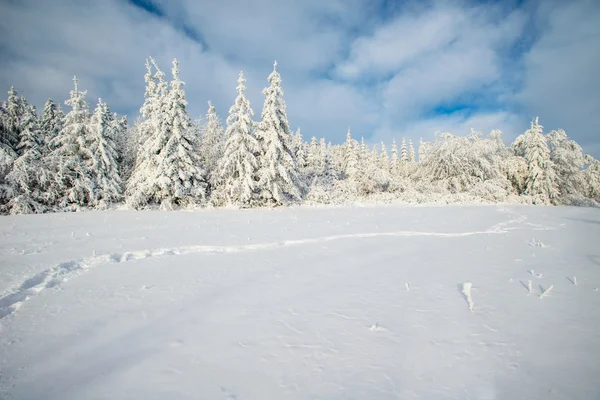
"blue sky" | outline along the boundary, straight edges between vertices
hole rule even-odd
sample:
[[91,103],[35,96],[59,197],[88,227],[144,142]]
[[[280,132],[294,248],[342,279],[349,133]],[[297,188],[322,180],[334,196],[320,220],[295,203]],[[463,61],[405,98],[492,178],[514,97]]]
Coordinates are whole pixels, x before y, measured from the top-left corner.
[[0,89],[7,91],[11,85],[39,107],[48,96],[63,103],[72,87],[72,76],[76,73],[92,107],[100,96],[117,112],[128,114],[133,122],[143,101],[145,57],[154,56],[165,71],[170,70],[172,58],[178,57],[188,96],[190,112],[195,119],[204,115],[211,99],[224,120],[234,99],[237,73],[244,69],[248,83],[247,94],[258,117],[263,103],[261,91],[276,59],[282,76],[291,128],[300,127],[307,141],[312,135],[341,143],[349,126],[356,137],[364,136],[370,144],[395,138],[432,139],[436,131],[466,134],[473,128],[485,133],[500,128],[507,143],[526,130],[536,115],[547,131],[562,128],[589,153],[600,157],[600,26],[600,1],[490,1],[292,0],[108,0],[96,1],[74,0],[12,0],[0,2]]

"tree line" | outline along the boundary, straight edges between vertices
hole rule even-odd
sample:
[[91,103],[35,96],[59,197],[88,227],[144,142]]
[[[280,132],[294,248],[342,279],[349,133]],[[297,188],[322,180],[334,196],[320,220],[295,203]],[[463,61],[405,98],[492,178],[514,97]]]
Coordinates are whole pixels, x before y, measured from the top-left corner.
[[260,118],[256,117],[247,97],[244,74],[240,73],[237,83],[237,96],[223,125],[211,101],[205,118],[194,122],[188,113],[186,95],[177,60],[173,61],[170,82],[154,60],[146,60],[145,95],[139,118],[129,127],[127,117],[111,112],[109,105],[100,98],[92,113],[76,78],[64,112],[60,105],[48,99],[41,114],[11,87],[0,108],[0,212],[4,214],[38,213],[87,209],[105,209],[124,204],[133,209],[155,208],[170,209],[204,206],[221,207],[273,207],[294,204],[334,204],[366,202],[447,203],[497,202],[563,205],[597,205],[600,198],[600,162],[588,154],[561,129],[545,134],[537,118],[510,146],[506,146],[497,130],[485,136],[475,130],[464,136],[440,133],[430,142],[418,141],[418,153],[411,140],[392,141],[389,153],[384,142],[369,148],[364,139],[357,141],[348,129],[345,142],[335,145],[315,136],[305,142],[299,128],[294,134],[290,130],[281,78],[275,63],[264,91],[264,102]]

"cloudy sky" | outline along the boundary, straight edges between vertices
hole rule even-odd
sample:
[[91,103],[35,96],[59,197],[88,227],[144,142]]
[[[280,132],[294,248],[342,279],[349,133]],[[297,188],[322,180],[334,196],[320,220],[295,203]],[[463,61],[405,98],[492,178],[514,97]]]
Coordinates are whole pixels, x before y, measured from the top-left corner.
[[263,103],[261,91],[276,59],[282,77],[292,130],[300,127],[307,141],[312,135],[341,143],[349,126],[356,137],[364,136],[370,144],[402,137],[432,139],[436,131],[466,134],[472,128],[486,133],[495,128],[501,129],[507,143],[528,128],[529,122],[537,115],[546,131],[563,128],[590,153],[600,158],[600,2],[596,0],[415,1],[365,0],[1,0],[0,5],[0,89],[5,92],[12,86],[39,107],[48,96],[62,103],[67,97],[76,73],[92,107],[101,96],[115,111],[135,117],[143,101],[145,58],[152,55],[166,72],[170,70],[172,59],[178,57],[188,96],[190,112],[195,119],[205,114],[208,100],[212,100],[223,120],[234,98],[237,74],[244,69],[248,83],[248,97],[257,116]]

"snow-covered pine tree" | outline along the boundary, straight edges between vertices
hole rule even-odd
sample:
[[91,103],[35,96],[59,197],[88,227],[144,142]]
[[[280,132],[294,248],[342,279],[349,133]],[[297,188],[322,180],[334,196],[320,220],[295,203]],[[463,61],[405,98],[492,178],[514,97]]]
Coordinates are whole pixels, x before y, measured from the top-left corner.
[[394,138],[392,141],[391,151],[390,168],[390,172],[393,176],[397,177],[400,173],[400,160],[398,154],[398,147],[396,142]]
[[379,166],[381,170],[386,172],[387,173],[389,172],[390,168],[390,161],[386,146],[385,145],[383,141],[381,143],[381,150],[379,160]]
[[405,138],[403,138],[401,144],[401,155],[400,159],[403,164],[404,164],[409,161],[409,155]]
[[[325,144],[324,150],[322,153],[322,162],[323,164],[321,173],[313,178],[313,179],[308,190],[306,200],[312,202],[324,204],[329,204],[335,201],[335,196],[334,194],[337,182],[337,175],[334,169],[329,150]],[[326,143],[323,139],[322,144]]]
[[550,151],[546,138],[542,133],[543,127],[539,124],[537,116],[531,123],[531,128],[516,139],[513,145],[517,154],[523,154],[528,164],[528,171],[526,181],[526,193],[532,197],[534,203],[541,204],[556,203],[558,195],[557,178],[553,168],[553,164],[550,158]]
[[20,141],[20,135],[22,123],[22,119],[26,109],[27,103],[23,97],[19,97],[17,92],[12,86],[7,94],[9,94],[8,98],[3,105],[4,112],[2,114],[3,124],[2,136],[0,136],[0,142],[17,153],[17,147]]
[[112,124],[112,128],[114,135],[114,141],[116,148],[116,160],[119,166],[122,178],[122,167],[125,161],[125,154],[128,140],[129,130],[128,123],[128,119],[126,115],[119,117],[117,113],[113,113],[111,119]]
[[308,149],[307,153],[306,162],[307,175],[312,176],[316,174],[319,169],[319,143],[317,137],[313,136],[310,143],[307,148]]
[[157,65],[150,57],[145,63],[146,73],[144,77],[146,85],[144,103],[140,109],[141,116],[134,126],[131,137],[128,142],[128,151],[125,158],[133,164],[130,176],[128,178],[126,188],[126,202],[129,206],[137,209],[146,207],[153,196],[153,188],[157,173],[158,163],[157,153],[159,149],[154,148],[153,140],[158,134],[160,128],[162,116],[162,104],[164,100],[164,84],[160,92],[158,85],[159,76],[164,82],[164,74],[159,70],[153,73],[152,67]]
[[217,167],[219,162],[223,155],[225,147],[225,131],[215,108],[209,100],[208,104],[209,106],[201,132],[201,155],[203,164],[207,171],[208,182],[212,190],[215,184],[215,180],[217,175]]
[[294,150],[299,171],[304,172],[306,168],[307,164],[306,144],[303,140],[302,134],[300,128],[298,128],[294,136]]
[[582,171],[585,165],[585,157],[582,149],[577,142],[570,140],[564,130],[560,129],[558,131],[554,130],[548,134],[547,138],[550,145],[550,156],[557,178],[557,183],[560,194],[561,201],[565,203],[570,203],[578,198],[585,196],[585,190],[586,184],[584,175]]
[[25,110],[21,119],[20,134],[20,141],[17,147],[17,151],[20,155],[15,161],[11,171],[6,177],[6,181],[12,192],[12,197],[8,204],[8,212],[12,214],[18,214],[41,213],[47,210],[47,205],[49,198],[47,192],[52,176],[47,169],[43,159],[44,139],[39,119],[34,106],[25,105]]
[[585,193],[587,197],[599,203],[600,203],[600,161],[596,159],[590,155],[586,155],[585,160],[586,166],[583,172],[584,176],[584,180],[586,183],[586,189]]
[[355,179],[357,175],[358,171],[358,145],[357,141],[352,138],[350,128],[347,130],[346,140],[343,147],[343,153],[342,166],[344,174],[345,179]]
[[17,157],[14,149],[5,142],[8,137],[7,130],[5,127],[5,122],[8,114],[4,107],[4,104],[0,103],[0,213],[7,213],[6,207],[9,200],[13,195],[11,188],[6,181],[6,177],[11,170],[15,159]]
[[[164,74],[160,69],[154,59],[150,58],[146,63],[147,72],[145,76],[146,84],[146,99],[141,109],[143,119],[135,131],[139,148],[136,158],[136,165],[127,185],[127,203],[134,208],[142,208],[152,202],[166,208],[189,205],[205,199],[206,181],[198,153],[198,138],[194,135],[183,88],[183,83],[180,79],[177,60],[173,62],[173,78],[170,91]],[[156,72],[152,75],[152,66]]]
[[201,164],[201,160],[198,153],[199,145],[199,138],[194,134],[190,117],[187,111],[187,102],[183,88],[184,83],[180,78],[179,63],[175,58],[173,62],[172,77],[163,112],[163,122],[161,132],[164,136],[160,138],[158,143],[164,143],[158,154],[159,158],[156,182],[159,189],[155,196],[156,200],[160,202],[162,207],[171,208],[175,206],[188,206],[205,200],[206,190],[206,174]]
[[98,104],[91,119],[91,126],[89,142],[89,146],[91,157],[91,164],[92,176],[96,189],[94,192],[94,205],[100,208],[105,208],[114,203],[122,201],[123,197],[123,189],[120,174],[119,165],[117,161],[118,155],[115,139],[117,135],[114,117],[110,112],[108,104],[99,99]]
[[333,154],[331,141],[329,144],[326,144],[325,138],[320,138],[319,142],[317,154],[318,158],[318,174],[323,174],[325,167],[325,161],[326,157],[329,157],[330,167],[335,170],[335,165],[332,154]]
[[420,138],[419,142],[418,157],[418,162],[420,163],[424,161],[427,156],[429,143],[422,140],[424,139]]
[[55,103],[52,99],[48,99],[45,103],[41,122],[41,126],[44,136],[44,143],[43,154],[46,155],[56,149],[51,148],[50,144],[53,140],[59,134],[63,127],[65,115],[59,105]]
[[364,137],[361,137],[361,142],[358,153],[359,167],[360,169],[364,169],[364,167],[366,163],[369,156],[368,146],[366,144]]
[[416,162],[416,155],[413,143],[411,139],[409,139],[409,162],[414,163]]
[[86,99],[87,91],[79,91],[77,78],[74,77],[74,89],[70,94],[70,99],[65,102],[72,109],[65,115],[64,126],[60,132],[49,144],[54,150],[50,153],[49,158],[54,176],[50,192],[51,201],[55,203],[60,210],[71,210],[76,209],[80,206],[88,206],[93,204],[95,186],[92,178],[91,163],[91,154],[88,146],[91,130],[89,109]]
[[265,88],[263,92],[265,99],[260,122],[256,131],[256,136],[260,147],[258,181],[259,198],[263,205],[274,206],[282,205],[301,200],[304,188],[298,176],[298,169],[295,152],[292,146],[293,139],[289,126],[280,75],[276,69],[277,63],[275,61],[272,72],[268,77],[269,87]]
[[212,200],[217,205],[234,205],[242,207],[252,207],[256,202],[256,189],[257,185],[256,174],[259,166],[256,156],[260,150],[259,144],[254,135],[255,124],[252,119],[254,114],[249,102],[244,93],[246,89],[244,76],[242,71],[239,76],[237,89],[238,95],[234,103],[230,109],[225,133],[226,139],[224,154],[219,162],[218,169],[217,187],[213,194]]

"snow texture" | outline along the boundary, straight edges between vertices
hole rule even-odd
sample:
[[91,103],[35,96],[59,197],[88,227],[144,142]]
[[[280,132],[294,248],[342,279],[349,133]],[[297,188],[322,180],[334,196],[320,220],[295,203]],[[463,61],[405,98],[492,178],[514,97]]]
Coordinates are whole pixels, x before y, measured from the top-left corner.
[[[390,399],[599,399],[599,366],[600,260],[596,243],[600,233],[600,216],[595,208],[523,206],[455,206],[431,207],[375,206],[323,208],[297,207],[269,210],[137,211],[99,211],[83,213],[7,216],[0,227],[0,398],[9,400],[46,399],[285,399]],[[470,312],[463,290],[466,281],[477,306]],[[549,245],[541,248],[527,245],[533,238]],[[533,280],[532,296],[526,281]],[[577,286],[568,280],[577,275]]]

